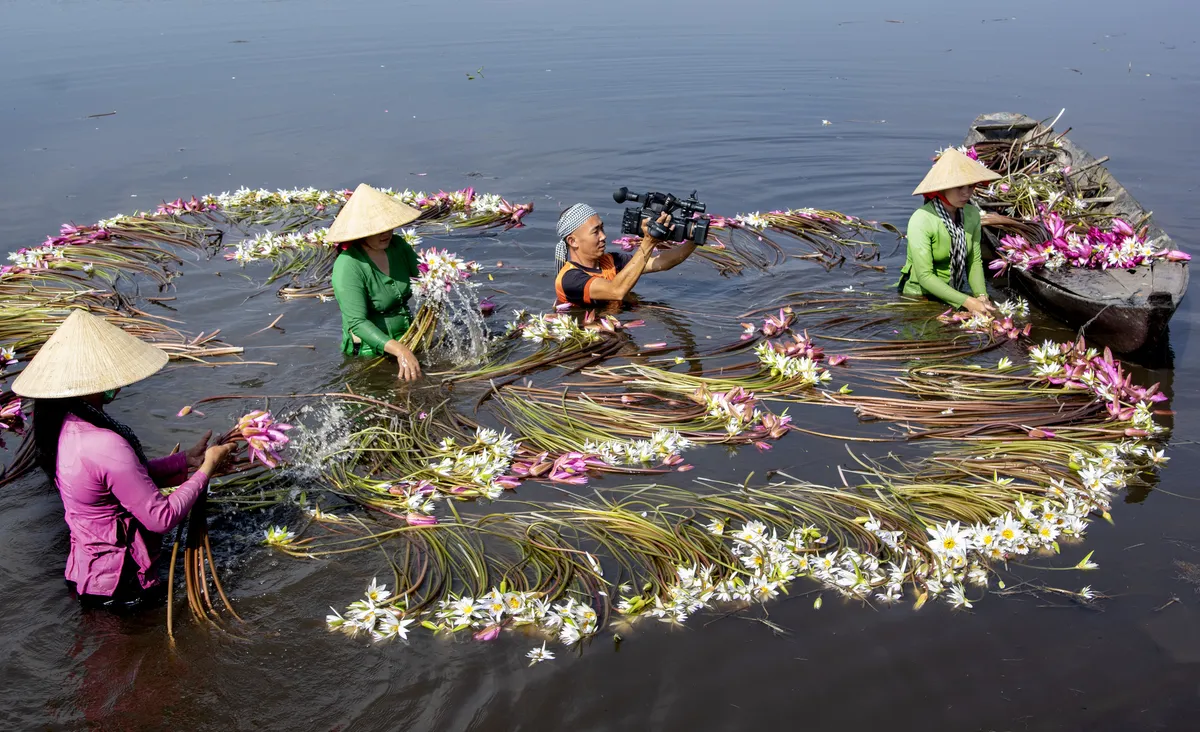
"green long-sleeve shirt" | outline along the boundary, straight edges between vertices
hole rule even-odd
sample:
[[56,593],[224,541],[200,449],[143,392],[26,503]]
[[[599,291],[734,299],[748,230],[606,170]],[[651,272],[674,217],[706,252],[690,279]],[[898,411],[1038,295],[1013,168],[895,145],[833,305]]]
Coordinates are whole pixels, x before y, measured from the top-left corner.
[[[961,307],[969,295],[956,290],[949,284],[952,280],[951,263],[951,235],[930,202],[913,212],[907,231],[907,251],[906,262],[900,273],[908,275],[902,294],[934,297],[956,307]],[[969,205],[961,209],[967,249],[968,282],[973,296],[984,296],[986,291],[981,252],[981,236],[980,209]]]
[[[352,245],[336,257],[332,274],[332,287],[342,315],[342,352],[347,355],[356,355],[372,357],[385,354],[384,347],[389,340],[400,338],[410,328],[412,316],[407,304],[411,296],[410,279],[418,275],[418,262],[416,253],[401,235],[394,235],[386,251],[390,270],[390,276],[379,269],[359,244]],[[354,335],[362,342],[356,347]]]

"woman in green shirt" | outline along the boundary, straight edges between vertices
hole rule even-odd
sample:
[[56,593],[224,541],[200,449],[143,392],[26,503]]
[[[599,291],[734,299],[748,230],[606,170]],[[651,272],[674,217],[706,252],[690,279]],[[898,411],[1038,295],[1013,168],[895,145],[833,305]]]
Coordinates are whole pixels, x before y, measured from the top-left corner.
[[418,262],[416,253],[403,237],[393,233],[394,229],[418,219],[420,212],[362,183],[353,193],[329,229],[327,241],[338,244],[341,251],[335,259],[332,276],[332,287],[342,315],[342,350],[346,355],[374,357],[389,353],[398,360],[398,377],[408,382],[421,377],[420,366],[410,349],[399,341],[411,324],[412,316],[407,304],[411,296],[411,279],[418,276]]
[[902,294],[935,298],[955,307],[965,308],[975,314],[987,314],[994,309],[987,298],[980,245],[981,241],[980,209],[968,203],[978,183],[999,179],[999,175],[977,161],[953,148],[946,148],[913,194],[924,194],[925,202],[910,218],[907,233],[907,255],[899,286]]

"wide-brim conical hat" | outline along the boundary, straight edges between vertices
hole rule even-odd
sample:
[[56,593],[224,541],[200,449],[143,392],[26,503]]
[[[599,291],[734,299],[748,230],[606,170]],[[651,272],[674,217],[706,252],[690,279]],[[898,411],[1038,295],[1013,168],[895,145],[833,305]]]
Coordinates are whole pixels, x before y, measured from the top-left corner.
[[391,196],[377,190],[366,184],[359,184],[328,230],[326,241],[333,243],[347,242],[382,233],[412,222],[422,215],[420,211],[397,200]]
[[12,384],[12,391],[21,396],[31,398],[66,398],[100,393],[137,382],[157,372],[170,360],[166,352],[135,337],[102,319],[82,310],[74,310],[54,332]]
[[953,147],[945,149],[912,195],[937,192],[962,186],[997,180],[1003,177]]

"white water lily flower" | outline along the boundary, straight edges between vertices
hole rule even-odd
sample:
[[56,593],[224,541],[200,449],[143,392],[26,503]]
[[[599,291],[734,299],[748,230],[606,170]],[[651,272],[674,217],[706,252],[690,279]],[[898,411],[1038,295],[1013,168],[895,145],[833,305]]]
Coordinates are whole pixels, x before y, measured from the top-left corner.
[[326,621],[330,630],[344,630],[347,622],[345,618],[332,607],[330,607],[331,614],[326,616]]
[[372,638],[377,641],[390,640],[398,638],[402,640],[407,640],[408,634],[408,628],[415,620],[402,618],[393,609],[380,614],[377,627],[372,632]]
[[274,525],[264,530],[264,543],[270,546],[286,546],[292,543],[297,533],[284,527]]
[[555,659],[555,654],[547,649],[544,641],[542,646],[532,648],[526,655],[527,658],[531,659],[530,664],[531,666],[538,663]]
[[972,603],[966,598],[965,591],[962,585],[955,584],[947,591],[946,596],[947,602],[951,603],[954,608],[964,607],[969,609],[973,607]]
[[961,527],[959,522],[950,522],[945,525],[927,529],[932,538],[927,544],[936,555],[947,557],[963,557],[970,546],[970,540],[967,534]]
[[373,603],[378,604],[383,602],[390,598],[392,593],[383,585],[378,584],[377,578],[373,578],[365,594],[367,599]]

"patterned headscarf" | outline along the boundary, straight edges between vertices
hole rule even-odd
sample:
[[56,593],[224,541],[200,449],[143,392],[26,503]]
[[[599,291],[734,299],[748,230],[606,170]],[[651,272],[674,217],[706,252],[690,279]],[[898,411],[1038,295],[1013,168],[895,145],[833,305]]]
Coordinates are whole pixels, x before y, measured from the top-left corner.
[[575,232],[580,226],[597,213],[592,207],[582,203],[577,203],[563,212],[558,221],[557,228],[557,234],[559,238],[554,251],[556,266],[560,269],[566,264],[568,256],[568,246],[565,238]]
[[951,261],[952,287],[959,292],[970,294],[966,266],[966,247],[964,227],[949,212],[939,197],[932,197],[933,206],[943,224],[951,236]]

